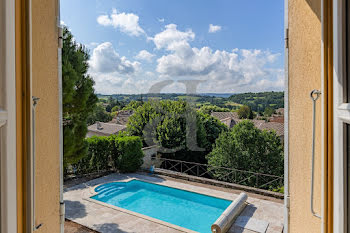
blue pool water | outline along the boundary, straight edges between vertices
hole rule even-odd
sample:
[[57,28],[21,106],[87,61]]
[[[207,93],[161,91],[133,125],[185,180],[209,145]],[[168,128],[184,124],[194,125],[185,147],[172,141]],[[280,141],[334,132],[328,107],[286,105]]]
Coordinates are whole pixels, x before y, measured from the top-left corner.
[[231,201],[173,188],[141,181],[137,180],[133,180],[128,182],[117,182],[105,184],[97,187],[95,190],[98,194],[92,197],[93,199],[145,215],[173,224],[192,230],[203,233],[210,233],[211,226],[228,206],[231,204]]

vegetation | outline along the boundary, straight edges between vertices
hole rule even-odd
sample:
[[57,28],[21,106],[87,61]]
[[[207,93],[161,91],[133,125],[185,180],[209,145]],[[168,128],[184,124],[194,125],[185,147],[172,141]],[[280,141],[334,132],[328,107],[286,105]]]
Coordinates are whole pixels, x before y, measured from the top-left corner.
[[264,112],[264,116],[266,117],[270,117],[275,113],[275,109],[274,109],[270,107],[266,107]]
[[254,114],[249,106],[244,105],[240,107],[237,112],[239,118],[242,119],[252,119],[254,118]]
[[107,99],[109,100],[105,100],[103,101],[107,104],[106,107],[106,111],[109,112],[113,112],[113,108],[115,110],[116,108],[120,109],[125,106],[120,102],[116,99],[111,96]]
[[226,108],[219,107],[214,105],[205,105],[203,106],[198,110],[205,114],[209,114],[209,115],[213,112],[230,112],[230,109]]
[[227,130],[226,126],[212,117],[206,114],[200,113],[191,108],[186,101],[148,101],[138,108],[130,118],[127,126],[129,134],[142,137],[144,145],[148,146],[156,144],[162,148],[161,151],[164,157],[190,161],[202,162],[206,163],[205,155],[211,150],[212,144],[222,131]]
[[65,27],[63,31],[62,65],[63,104],[63,119],[64,125],[63,129],[64,139],[64,164],[73,163],[78,161],[87,154],[87,146],[84,140],[87,132],[87,122],[88,118],[93,112],[98,100],[93,88],[94,82],[92,78],[87,74],[89,54],[83,45],[76,43],[70,31]]
[[[222,133],[216,141],[215,145],[211,153],[207,155],[209,165],[219,167],[233,168],[248,171],[279,176],[283,176],[283,151],[280,139],[276,136],[275,132],[258,130],[251,121],[243,120],[243,121],[234,126],[229,132]],[[247,179],[244,185],[255,186],[256,182],[255,176]],[[219,179],[224,179],[224,173],[214,169],[214,175]],[[270,187],[274,189],[278,187]]]
[[132,101],[123,108],[123,110],[132,110],[134,111],[139,107],[143,105],[143,101],[136,101],[134,100]]
[[[264,111],[266,107],[270,107],[274,109],[283,108],[284,104],[284,92],[263,92],[261,93],[249,93],[229,95],[230,94],[192,94],[188,95],[184,94],[178,94],[174,93],[170,94],[160,93],[157,94],[153,93],[138,95],[133,94],[129,95],[125,94],[105,95],[98,95],[101,101],[110,102],[110,98],[113,98],[115,101],[115,105],[117,105],[116,100],[121,107],[122,108],[127,105],[131,102],[137,102],[141,103],[150,100],[182,100],[187,101],[192,103],[199,108],[206,106],[213,106],[217,108],[222,108],[218,111],[237,110],[241,105],[246,105],[250,107],[252,111],[260,113],[261,116]],[[208,110],[209,111],[213,111],[209,108],[203,112],[209,114]],[[109,107],[108,107],[107,111],[110,112]]]
[[78,174],[85,174],[89,173],[94,172],[104,171],[112,169],[117,170],[121,172],[134,172],[139,169],[142,164],[143,153],[142,148],[142,143],[140,137],[130,136],[126,136],[122,135],[115,136],[117,135],[107,136],[109,137],[101,136],[94,136],[85,140],[88,146],[88,153],[77,162],[73,166]]
[[142,149],[142,142],[140,138],[136,136],[131,136],[129,137],[116,137],[115,141],[116,151],[117,151],[119,155],[117,160],[115,159],[113,160],[115,163],[116,168],[121,172],[133,172],[137,171],[140,167],[142,165],[143,161],[142,159],[144,155]]
[[274,109],[283,108],[284,106],[284,92],[263,92],[259,93],[252,93],[236,94],[229,97],[229,100],[236,103],[249,106],[253,111],[258,112],[264,112],[266,107],[270,107]]
[[90,125],[91,125],[98,121],[99,122],[108,122],[112,120],[112,115],[106,111],[104,106],[100,103],[98,103],[96,107],[92,113],[88,116],[87,120],[87,124]]

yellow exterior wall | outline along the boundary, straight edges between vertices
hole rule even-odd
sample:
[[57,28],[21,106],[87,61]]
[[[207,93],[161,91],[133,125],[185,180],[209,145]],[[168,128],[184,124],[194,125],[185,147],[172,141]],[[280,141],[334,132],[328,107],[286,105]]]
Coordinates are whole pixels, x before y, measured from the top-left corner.
[[[321,228],[321,220],[313,216],[310,211],[311,154],[312,136],[312,102],[309,96],[311,90],[316,89],[321,90],[321,49],[322,45],[321,30],[321,0],[289,0],[288,6],[289,38],[289,136],[289,178],[290,200],[290,233],[307,233],[320,232]],[[321,98],[317,103],[317,107],[315,165],[315,188],[314,205],[317,213],[321,213],[321,160],[322,156],[321,119]]]
[[59,183],[60,179],[59,140],[59,97],[58,74],[58,31],[57,24],[58,4],[57,0],[33,0],[32,4],[32,95],[41,98],[36,108],[36,175],[36,224],[43,223],[43,225],[37,232],[57,233],[60,231],[59,204]]

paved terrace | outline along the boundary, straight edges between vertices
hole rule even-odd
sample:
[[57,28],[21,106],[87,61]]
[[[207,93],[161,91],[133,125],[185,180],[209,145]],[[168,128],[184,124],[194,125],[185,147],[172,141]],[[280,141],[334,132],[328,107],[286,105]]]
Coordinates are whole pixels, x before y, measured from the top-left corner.
[[[97,185],[109,182],[122,181],[126,181],[132,179],[137,179],[204,194],[233,200],[239,195],[240,191],[203,184],[196,183],[162,176],[151,176],[139,173],[131,174],[112,174],[82,183],[76,185],[71,187],[66,187],[64,191],[64,197],[66,208],[66,218],[87,227],[102,233],[165,233],[192,232],[175,228],[170,225],[153,221],[141,215],[135,215],[99,204],[93,202],[86,199],[86,197],[91,196],[91,188]],[[249,204],[239,216],[229,231],[231,233],[235,232],[240,233],[252,233],[256,232],[277,233],[283,232],[283,201],[255,194],[248,193],[248,201]]]

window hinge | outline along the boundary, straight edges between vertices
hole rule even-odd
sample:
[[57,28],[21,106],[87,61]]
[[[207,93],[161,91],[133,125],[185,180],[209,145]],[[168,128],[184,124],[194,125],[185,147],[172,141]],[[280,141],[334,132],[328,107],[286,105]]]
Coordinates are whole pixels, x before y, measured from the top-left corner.
[[285,48],[289,48],[289,30],[287,27],[285,30]]
[[64,202],[60,202],[60,220],[61,224],[64,224],[65,218],[65,206]]
[[59,26],[58,29],[58,48],[62,48],[63,46],[63,28]]
[[288,210],[290,207],[290,196],[287,196],[285,200],[285,204]]

